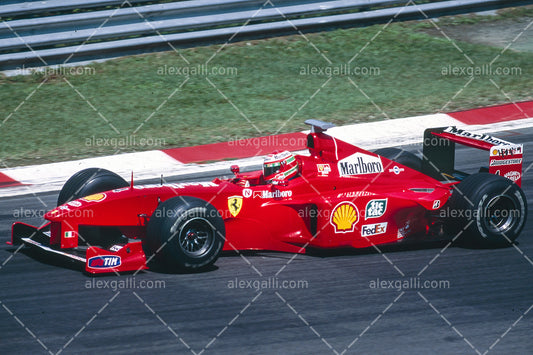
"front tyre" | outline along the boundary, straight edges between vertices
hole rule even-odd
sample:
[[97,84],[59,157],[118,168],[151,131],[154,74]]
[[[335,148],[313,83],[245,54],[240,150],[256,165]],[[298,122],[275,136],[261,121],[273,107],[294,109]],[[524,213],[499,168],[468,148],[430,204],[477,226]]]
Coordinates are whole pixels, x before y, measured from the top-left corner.
[[518,185],[506,178],[486,173],[478,173],[469,176],[457,185],[448,203],[447,211],[450,216],[448,222],[449,230],[459,236],[461,241],[480,247],[503,247],[511,245],[518,236],[525,225],[527,214],[527,203],[525,195]]
[[225,239],[225,231],[224,222],[215,208],[206,201],[196,198],[185,196],[178,196],[165,201],[159,205],[150,218],[147,229],[147,235],[145,241],[145,248],[148,255],[153,256],[170,269],[192,272],[205,269],[214,264],[221,252]]
[[62,188],[58,197],[57,206],[61,205],[73,200],[78,199],[93,194],[115,189],[129,186],[128,182],[118,175],[108,170],[99,168],[88,168],[78,172],[69,178]]
[[[108,170],[100,168],[87,168],[76,173],[69,178],[62,188],[59,194],[57,204],[59,206],[68,202],[90,195],[110,190],[130,186],[125,180],[117,174]],[[80,226],[80,235],[79,244],[100,245],[108,248],[113,245],[127,242],[127,239],[123,237],[121,231],[115,227]]]

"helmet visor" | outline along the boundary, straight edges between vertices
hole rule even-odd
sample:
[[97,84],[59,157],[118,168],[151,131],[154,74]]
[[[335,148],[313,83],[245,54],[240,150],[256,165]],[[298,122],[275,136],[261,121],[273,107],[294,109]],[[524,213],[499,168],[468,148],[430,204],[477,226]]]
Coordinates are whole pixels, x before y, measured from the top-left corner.
[[279,162],[274,162],[276,163],[268,163],[263,165],[263,173],[266,178],[270,177],[276,174],[280,171],[280,166],[281,166]]

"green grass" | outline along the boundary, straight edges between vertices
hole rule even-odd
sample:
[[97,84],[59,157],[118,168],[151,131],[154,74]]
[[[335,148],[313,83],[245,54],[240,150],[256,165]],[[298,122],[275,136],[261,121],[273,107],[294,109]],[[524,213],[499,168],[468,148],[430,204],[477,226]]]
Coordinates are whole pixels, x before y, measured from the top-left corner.
[[[187,146],[303,130],[305,119],[313,118],[345,124],[457,110],[509,102],[508,97],[516,101],[532,99],[530,84],[533,80],[533,53],[518,53],[507,50],[494,65],[521,68],[521,76],[477,76],[466,88],[467,76],[442,76],[443,66],[471,66],[467,59],[446,39],[433,37],[420,31],[420,21],[390,25],[377,35],[384,25],[325,32],[306,35],[307,40],[298,35],[264,40],[240,42],[224,47],[218,45],[180,50],[190,65],[173,52],[129,57],[92,65],[95,73],[88,75],[35,75],[0,78],[0,130],[2,167],[73,159],[124,152]],[[350,76],[357,88],[344,75],[335,75],[324,85],[328,78],[324,75],[301,75],[302,68],[309,66],[323,67],[341,65],[360,52],[351,66],[379,68],[379,75],[363,76]],[[158,75],[162,67],[193,67],[204,63],[221,47],[220,52],[209,62],[210,66],[237,68],[237,75],[207,76],[194,75],[178,90],[185,79],[183,75]],[[458,42],[459,47],[478,65],[489,64],[502,50],[498,48]],[[94,146],[91,139],[121,139],[134,134],[138,143],[143,137],[163,144],[141,146],[108,144]],[[318,48],[331,62],[331,66],[313,47]]]

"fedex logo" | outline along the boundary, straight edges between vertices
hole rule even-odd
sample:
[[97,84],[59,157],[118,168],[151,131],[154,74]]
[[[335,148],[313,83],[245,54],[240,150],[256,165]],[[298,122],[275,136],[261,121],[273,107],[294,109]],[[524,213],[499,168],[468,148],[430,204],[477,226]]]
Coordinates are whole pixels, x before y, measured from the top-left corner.
[[367,225],[363,225],[361,229],[361,235],[364,237],[372,236],[381,234],[385,234],[388,222],[383,222],[381,223],[371,224]]
[[119,256],[109,255],[104,255],[100,256],[97,256],[93,257],[88,260],[88,267],[93,268],[110,268],[117,267],[121,265],[121,259]]

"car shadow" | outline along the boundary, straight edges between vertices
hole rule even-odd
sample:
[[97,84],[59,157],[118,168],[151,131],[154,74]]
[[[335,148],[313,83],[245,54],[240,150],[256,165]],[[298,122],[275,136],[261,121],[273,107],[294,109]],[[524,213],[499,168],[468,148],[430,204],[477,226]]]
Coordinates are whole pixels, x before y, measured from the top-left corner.
[[[440,240],[439,241],[411,242],[377,245],[376,247],[358,248],[346,248],[324,249],[307,247],[302,255],[326,258],[328,257],[356,255],[367,255],[371,254],[407,251],[442,248],[447,245],[450,241]],[[286,253],[275,251],[267,251],[263,250],[259,251],[255,250],[247,251],[235,251],[224,251],[221,256],[224,257],[235,257],[248,256],[255,257],[259,256],[263,257],[283,259],[292,259],[295,255],[292,253]]]
[[[377,245],[375,247],[357,248],[322,249],[307,247],[301,255],[322,258],[330,258],[344,256],[370,255],[374,254],[436,249],[441,249],[447,246],[473,250],[509,248],[511,245],[497,248],[484,246],[474,245],[462,242],[452,242],[448,240],[421,241],[417,240],[413,241],[406,240],[400,243]],[[117,275],[116,273],[98,274],[91,274],[86,272],[84,263],[67,258],[59,255],[46,253],[36,248],[26,247],[19,250],[19,253],[23,254],[40,263],[52,266],[76,271],[80,272],[89,277],[112,277]],[[148,271],[162,274],[175,275],[203,273],[217,271],[219,267],[214,265],[194,271],[173,270],[158,262],[152,261],[148,263],[149,270],[119,272],[120,275],[136,274]],[[285,259],[289,260],[294,258],[294,254],[275,251],[256,250],[238,251],[222,251],[221,257],[225,258],[238,257],[262,257],[276,259]],[[18,248],[8,248],[7,251],[14,254]],[[520,244],[515,241],[514,245]]]
[[[474,250],[507,248],[512,245],[497,248],[488,246],[482,246],[456,241],[443,239],[439,240],[422,241],[418,240],[406,240],[399,243],[384,244],[362,248],[348,248],[324,249],[307,247],[302,255],[324,258],[343,256],[369,255],[383,253],[391,253],[422,250],[441,249],[448,246],[454,248],[470,249]],[[259,256],[268,258],[285,259],[292,259],[295,255],[291,253],[285,253],[274,251],[267,251],[263,250],[259,251],[224,251],[221,256],[226,257],[239,257],[244,256],[257,257]],[[514,244],[519,245],[516,241]]]
[[[23,247],[17,252],[25,255],[32,259],[37,261],[42,264],[83,272],[85,269],[85,264],[79,261],[76,261],[59,255],[46,253],[35,248],[27,247]],[[8,249],[8,251],[14,254],[17,249]]]

